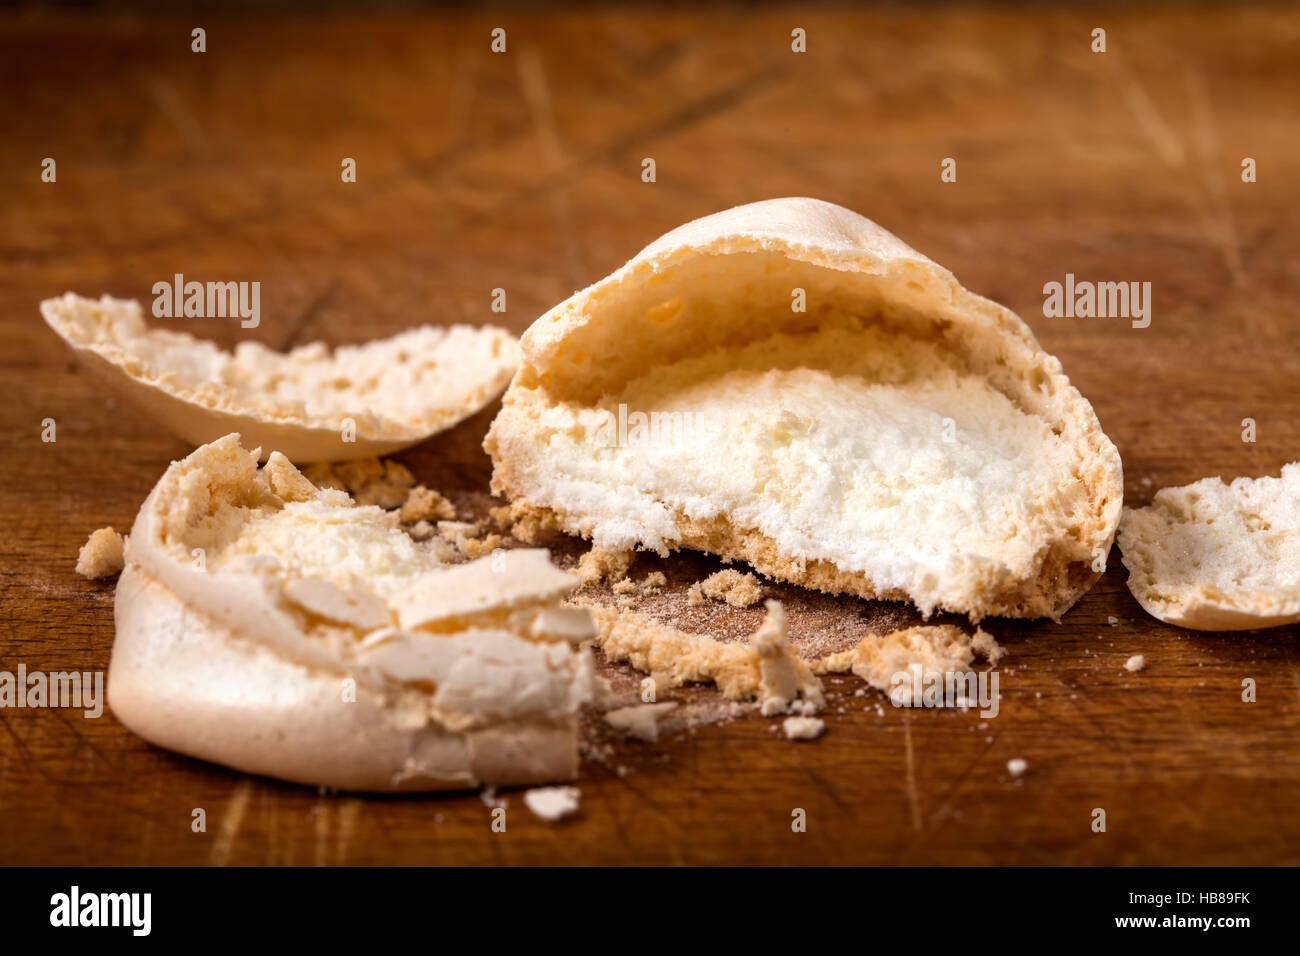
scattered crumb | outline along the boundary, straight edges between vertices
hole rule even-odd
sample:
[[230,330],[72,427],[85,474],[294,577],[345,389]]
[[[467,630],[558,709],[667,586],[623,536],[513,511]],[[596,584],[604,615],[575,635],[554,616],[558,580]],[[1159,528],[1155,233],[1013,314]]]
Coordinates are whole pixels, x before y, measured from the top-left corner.
[[[766,604],[767,614],[762,624],[751,638],[751,645],[759,658],[760,678],[759,698],[761,711],[764,716],[771,716],[777,713],[796,711],[806,715],[815,711],[824,701],[822,685],[803,662],[795,658],[788,643],[786,615],[780,602],[770,599]],[[799,698],[812,709],[799,705]]]
[[553,515],[540,513],[523,502],[516,503],[492,510],[491,515],[493,520],[505,531],[517,540],[527,544],[537,544],[545,532],[556,530],[558,526]]
[[1108,616],[1107,622],[1111,627],[1115,626],[1119,623],[1119,619],[1114,616]]
[[991,634],[981,629],[977,629],[970,642],[972,650],[986,658],[991,665],[996,665],[1005,654],[1005,649],[1000,646]]
[[400,510],[400,519],[403,524],[413,525],[419,522],[431,522],[439,520],[454,520],[456,516],[455,508],[447,499],[438,492],[421,485],[417,485],[411,489]]
[[934,672],[942,674],[970,671],[976,650],[994,661],[1006,653],[989,634],[980,629],[972,637],[955,625],[922,625],[892,632],[885,635],[868,634],[855,648],[812,661],[813,671],[820,674],[851,672],[879,690],[891,693],[894,674],[919,670],[923,674]]
[[337,467],[359,505],[374,505],[387,509],[399,508],[405,501],[414,482],[414,478],[410,471],[399,463],[389,460],[382,461],[382,473],[368,467],[369,460],[363,459],[355,462],[344,462]]
[[662,702],[635,705],[608,711],[603,718],[608,724],[626,735],[651,743],[656,742],[659,736],[658,718],[677,707],[676,702]]
[[1131,656],[1125,663],[1125,669],[1131,672],[1141,671],[1146,665],[1145,657],[1139,654]]
[[490,554],[503,545],[502,536],[493,532],[481,538],[477,537],[480,530],[479,524],[474,522],[439,520],[437,524],[437,530],[442,539],[450,543],[463,555],[471,559],[476,559]]
[[1007,769],[1013,776],[1018,777],[1025,773],[1028,766],[1027,761],[1021,758],[1013,758],[1007,761]]
[[444,520],[439,520],[436,525],[438,533],[447,541],[454,542],[460,539],[477,535],[479,528],[478,524],[473,522]]
[[704,598],[724,601],[732,607],[741,608],[749,607],[761,600],[762,592],[759,580],[752,574],[728,569],[718,572],[693,585],[688,592],[688,603],[692,606],[697,606],[703,603]]
[[403,505],[415,481],[410,471],[397,461],[376,459],[372,457],[337,463],[318,463],[308,466],[304,475],[319,488],[342,490],[350,494],[358,505],[374,505],[387,509],[395,509]]
[[579,809],[580,791],[577,787],[565,786],[556,786],[530,789],[523,794],[524,804],[538,817],[548,822],[555,822],[574,814]]
[[849,650],[806,659],[797,656],[789,640],[780,602],[768,601],[768,616],[747,643],[682,630],[641,611],[631,609],[631,596],[620,595],[615,606],[588,598],[575,598],[570,605],[587,608],[598,628],[595,642],[610,663],[625,663],[644,673],[652,674],[659,688],[679,687],[689,683],[713,683],[728,700],[758,700],[764,716],[783,714],[810,716],[825,704],[825,693],[817,674],[853,673],[872,687],[889,693],[894,674],[906,670],[946,673],[970,671],[977,652],[991,661],[999,661],[1007,652],[982,628],[972,635],[953,625],[926,625],[867,636]]
[[616,582],[626,578],[632,559],[632,552],[610,552],[593,549],[581,557],[577,569],[577,573],[583,584],[587,585],[605,582]]
[[[587,608],[597,626],[596,643],[610,662],[629,664],[642,672],[652,674],[660,688],[676,687],[688,683],[713,683],[725,697],[733,700],[767,697],[781,665],[775,658],[784,653],[799,678],[790,692],[797,690],[821,700],[821,687],[808,662],[795,658],[786,640],[752,635],[751,643],[725,642],[706,634],[689,633],[664,623],[645,613],[611,606],[580,597],[570,604]],[[769,673],[764,675],[755,641],[773,641],[772,658],[767,665]]]
[[613,709],[616,702],[616,696],[610,679],[604,676],[596,675],[594,679],[593,705],[598,711],[606,712]]
[[782,725],[786,738],[793,740],[812,740],[820,736],[825,731],[825,724],[823,720],[815,717],[799,716],[792,716],[785,719]]
[[110,526],[94,531],[80,549],[75,569],[78,574],[90,579],[106,578],[120,573],[124,567],[124,538]]
[[502,539],[500,535],[493,533],[481,538],[472,538],[457,539],[456,544],[465,556],[472,559],[476,559],[489,555],[502,546]]
[[664,587],[667,583],[666,576],[661,572],[652,572],[639,584],[635,583],[630,577],[624,577],[611,585],[612,592],[617,595],[645,594],[654,593],[660,588]]

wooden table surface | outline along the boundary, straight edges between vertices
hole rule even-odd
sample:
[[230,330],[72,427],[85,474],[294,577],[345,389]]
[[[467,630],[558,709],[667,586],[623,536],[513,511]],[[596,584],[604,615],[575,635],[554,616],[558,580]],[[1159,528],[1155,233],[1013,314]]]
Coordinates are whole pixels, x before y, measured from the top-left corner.
[[[4,452],[0,460],[0,669],[106,669],[113,637],[113,586],[74,575],[75,552],[91,530],[108,523],[124,531],[166,464],[190,451],[81,372],[37,314],[39,300],[69,290],[151,299],[152,283],[173,276],[262,282],[262,326],[249,332],[222,318],[172,323],[231,346],[244,335],[275,345],[362,341],[422,322],[497,322],[516,330],[677,223],[744,201],[813,194],[868,214],[983,293],[1019,311],[1092,404],[1124,458],[1126,500],[1145,504],[1157,488],[1215,474],[1261,476],[1300,456],[1300,125],[1300,9],[1225,5],[1128,11],[881,7],[548,9],[228,18],[8,12],[0,21],[0,372]],[[1186,633],[1148,618],[1130,596],[1116,550],[1105,577],[1060,623],[986,622],[1005,647],[1001,714],[981,728],[977,712],[899,710],[843,681],[822,740],[784,742],[756,715],[620,750],[616,763],[584,766],[580,817],[548,826],[510,799],[506,833],[491,833],[488,808],[477,795],[387,798],[322,794],[164,753],[130,734],[108,713],[96,721],[69,710],[0,710],[0,862],[141,864],[605,863],[1300,864],[1300,627],[1243,634]],[[1065,276],[1152,282],[1153,323],[1042,317],[1042,285]],[[486,491],[490,466],[479,445],[496,407],[400,457],[423,481],[461,499]],[[841,600],[847,628],[879,610]],[[207,29],[207,53],[190,52],[192,27]],[[507,53],[488,50],[495,26],[507,28]],[[1092,28],[1107,29],[1107,53],[1090,52]],[[790,51],[792,28],[807,30],[807,54]],[[495,287],[507,289],[507,314],[489,311]],[[957,159],[957,183],[940,182],[943,158]],[[341,183],[342,158],[357,160],[357,183]],[[1258,182],[1242,183],[1242,158],[1256,159]],[[807,810],[807,833],[791,832],[792,809]],[[657,182],[641,182],[642,158],[656,159]],[[57,160],[57,182],[40,181],[44,157]],[[41,442],[44,418],[57,420],[57,443]],[[1245,677],[1258,682],[1258,702],[1241,701]],[[207,832],[191,832],[193,809],[206,810]],[[1107,810],[1106,833],[1090,829],[1095,807]],[[1242,442],[1244,418],[1257,421],[1257,442]],[[1149,662],[1137,675],[1122,666],[1136,652]]]

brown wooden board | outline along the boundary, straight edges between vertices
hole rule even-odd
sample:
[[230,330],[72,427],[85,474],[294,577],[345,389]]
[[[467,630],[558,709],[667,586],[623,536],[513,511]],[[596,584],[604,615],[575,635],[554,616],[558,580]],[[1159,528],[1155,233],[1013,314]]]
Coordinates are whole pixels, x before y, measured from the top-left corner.
[[[1210,475],[1263,476],[1300,457],[1300,81],[1300,11],[1283,4],[1124,9],[763,7],[581,8],[246,17],[7,12],[0,21],[0,423],[0,669],[106,669],[113,637],[112,583],[90,583],[72,573],[78,546],[105,523],[124,531],[167,463],[189,452],[81,370],[38,316],[38,301],[66,290],[151,299],[151,284],[179,272],[201,280],[260,280],[264,320],[255,331],[218,318],[170,323],[231,346],[245,336],[273,345],[358,342],[423,322],[499,322],[516,331],[677,223],[744,201],[812,194],[861,211],[1025,318],[1093,406],[1124,458],[1126,500],[1145,504],[1157,488]],[[1150,619],[1131,597],[1115,550],[1107,574],[1061,623],[987,622],[1010,653],[1001,666],[1002,712],[983,727],[976,711],[907,711],[840,680],[820,741],[786,742],[757,714],[647,744],[621,743],[613,760],[584,766],[580,816],[556,826],[537,821],[510,793],[508,832],[495,834],[478,795],[387,798],[334,795],[242,775],[150,747],[115,721],[64,710],[0,710],[0,861],[7,863],[454,864],[574,863],[1199,864],[1300,862],[1300,628],[1244,634],[1188,633]],[[425,482],[463,503],[484,501],[490,466],[479,445],[496,407],[399,457]],[[1042,286],[1065,277],[1152,282],[1153,323],[1043,317]],[[857,633],[883,614],[906,618],[907,610],[783,590],[793,618]],[[706,558],[639,563],[669,570],[679,587],[718,566]],[[507,28],[507,53],[490,53],[490,29]],[[190,52],[192,27],[207,29],[207,53]],[[358,182],[341,183],[342,158],[357,159]],[[957,159],[957,183],[940,182],[943,158]],[[1093,27],[1107,29],[1107,53],[1091,52]],[[807,30],[807,53],[791,52],[792,28]],[[504,316],[488,309],[496,287],[509,294]],[[1258,182],[1242,183],[1242,158],[1257,161]],[[641,182],[642,158],[656,159],[657,182]],[[57,160],[57,182],[40,181],[43,158]],[[44,418],[57,420],[57,443],[40,441]],[[791,832],[793,809],[807,810],[807,833]],[[1258,682],[1258,702],[1241,701],[1245,677]],[[207,832],[191,832],[193,809],[206,810]],[[1258,441],[1242,442],[1244,418],[1257,421]],[[1090,829],[1096,807],[1107,811],[1106,833]],[[1122,666],[1136,652],[1149,663],[1136,675]]]

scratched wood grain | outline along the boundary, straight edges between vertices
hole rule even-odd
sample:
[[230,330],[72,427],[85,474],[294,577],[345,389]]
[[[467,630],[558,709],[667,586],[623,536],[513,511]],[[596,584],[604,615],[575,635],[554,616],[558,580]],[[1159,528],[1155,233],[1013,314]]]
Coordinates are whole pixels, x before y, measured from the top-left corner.
[[[0,460],[0,669],[105,669],[113,640],[112,587],[74,576],[75,553],[89,531],[106,523],[124,529],[168,462],[188,452],[77,369],[36,313],[39,299],[68,290],[148,298],[152,282],[171,276],[262,281],[263,323],[248,333],[221,319],[174,323],[231,346],[243,335],[280,347],[311,340],[361,341],[420,322],[503,322],[519,332],[552,303],[605,274],[667,228],[718,208],[775,195],[815,195],[860,210],[1025,317],[1088,398],[1124,457],[1128,501],[1209,474],[1261,476],[1300,456],[1300,132],[1296,124],[1300,12],[1281,5],[1140,10],[851,9],[525,9],[309,17],[121,16],[12,12],[0,19],[0,69],[5,133],[0,138],[0,365],[4,453]],[[983,729],[977,713],[883,710],[852,696],[817,743],[779,743],[757,716],[619,752],[626,775],[597,762],[583,769],[581,816],[557,827],[534,820],[514,797],[506,834],[493,834],[479,797],[389,798],[331,795],[242,775],[152,748],[115,722],[57,710],[0,710],[0,863],[310,864],[369,863],[1300,863],[1300,654],[1295,627],[1238,635],[1185,633],[1147,618],[1129,595],[1115,553],[1110,571],[1061,624],[990,622],[1010,653],[1002,668],[1003,711]],[[1082,278],[1152,281],[1153,325],[1142,331],[1118,321],[1042,318],[1041,285],[1070,272]],[[479,446],[494,408],[401,457],[425,482],[457,495],[484,491],[490,468]],[[488,52],[493,26],[508,29],[508,53]],[[208,52],[190,53],[190,28],[206,27]],[[358,183],[340,183],[341,158],[357,159]],[[1089,52],[1094,26],[1108,29],[1108,52]],[[508,313],[489,313],[494,287],[508,290]],[[39,182],[42,158],[57,159],[57,183]],[[957,159],[957,183],[940,183],[942,158]],[[1240,182],[1244,156],[1258,161],[1258,183]],[[793,27],[807,30],[808,53],[790,52]],[[1240,701],[1242,678],[1258,681],[1258,703]],[[1108,811],[1107,833],[1089,830],[1093,807]],[[640,182],[642,158],[656,159],[658,182]],[[808,811],[807,833],[790,832],[794,807]],[[57,443],[40,442],[45,417],[58,420]],[[1257,421],[1258,442],[1241,442],[1242,419]],[[1135,652],[1149,661],[1140,675],[1121,666]],[[191,832],[193,809],[206,809],[207,832]],[[1005,768],[1015,756],[1030,766],[1017,780]]]

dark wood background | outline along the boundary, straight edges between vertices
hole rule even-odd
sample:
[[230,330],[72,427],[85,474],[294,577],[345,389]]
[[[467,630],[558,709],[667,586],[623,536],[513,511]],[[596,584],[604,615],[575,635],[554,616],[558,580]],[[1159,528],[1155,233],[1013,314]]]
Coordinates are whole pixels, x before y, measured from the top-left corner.
[[[251,333],[226,320],[190,320],[183,327],[231,346],[244,334],[274,345],[368,340],[420,322],[502,322],[517,331],[569,293],[601,277],[669,227],[720,208],[776,195],[814,195],[862,211],[955,272],[970,287],[1019,310],[1089,400],[1123,455],[1130,503],[1203,475],[1265,475],[1300,457],[1300,126],[1300,9],[1228,4],[1140,9],[760,7],[509,8],[487,13],[403,11],[312,16],[114,15],[15,10],[0,17],[0,423],[0,669],[105,669],[112,644],[112,586],[73,575],[77,547],[104,523],[124,530],[167,463],[189,451],[82,372],[37,315],[38,301],[67,290],[149,298],[153,282],[169,277],[262,281],[263,325]],[[598,762],[583,769],[581,816],[557,827],[538,822],[512,798],[507,833],[494,835],[479,797],[383,798],[330,795],[231,772],[149,747],[114,720],[58,710],[0,710],[0,863],[826,863],[1300,863],[1300,628],[1227,635],[1183,632],[1149,619],[1128,594],[1116,551],[1109,572],[1060,624],[988,623],[1011,653],[1002,666],[1002,714],[981,730],[977,713],[896,710],[846,694],[817,743],[778,742],[758,716],[620,750],[625,777]],[[1153,325],[1141,331],[1120,320],[1043,319],[1041,287],[1064,276],[1153,282]],[[427,483],[462,498],[485,491],[490,468],[478,444],[496,408],[400,457]],[[489,30],[507,28],[508,53],[489,53]],[[340,183],[341,158],[357,159],[359,182]],[[508,314],[488,310],[496,286],[508,289]],[[193,26],[207,29],[207,53],[189,52]],[[940,183],[942,158],[957,158],[958,182]],[[808,53],[790,52],[791,28],[807,30]],[[1090,30],[1108,30],[1108,52],[1090,52]],[[657,160],[658,182],[640,182],[641,158]],[[1093,807],[1107,809],[1107,833],[1089,830]],[[43,418],[58,420],[57,443],[40,442]],[[808,811],[807,833],[791,833],[792,808]],[[57,159],[57,183],[39,181],[45,156]],[[1258,703],[1240,701],[1244,677],[1258,681]],[[1245,156],[1258,161],[1258,183],[1240,181]],[[207,810],[207,833],[190,832],[195,807]],[[1259,423],[1256,444],[1240,440],[1246,417]],[[1149,661],[1136,676],[1121,666],[1135,652]],[[1005,767],[1015,756],[1030,766],[1018,780]],[[840,602],[850,624],[871,610]]]

